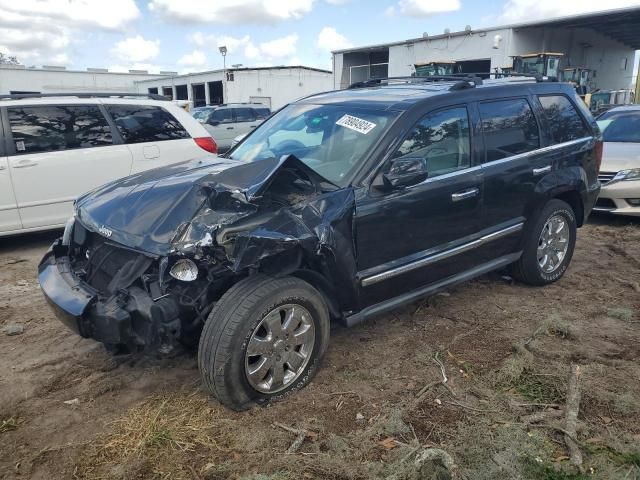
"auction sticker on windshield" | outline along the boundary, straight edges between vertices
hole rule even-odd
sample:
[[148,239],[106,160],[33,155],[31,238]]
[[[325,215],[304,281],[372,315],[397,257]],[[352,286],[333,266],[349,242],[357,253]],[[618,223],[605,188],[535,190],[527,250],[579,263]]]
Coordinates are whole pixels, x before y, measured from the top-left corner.
[[336,123],[336,125],[342,126],[358,132],[364,134],[366,134],[375,128],[377,124],[346,114],[345,113]]

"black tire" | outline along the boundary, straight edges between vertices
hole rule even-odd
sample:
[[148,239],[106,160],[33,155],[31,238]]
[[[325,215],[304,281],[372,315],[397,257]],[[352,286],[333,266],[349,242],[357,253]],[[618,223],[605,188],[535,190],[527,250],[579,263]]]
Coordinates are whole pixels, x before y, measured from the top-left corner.
[[[511,273],[514,278],[526,284],[537,286],[542,286],[555,282],[563,276],[571,261],[575,247],[577,227],[575,215],[570,205],[563,201],[556,199],[552,199],[544,207],[533,224],[526,228],[522,257],[511,266]],[[567,250],[562,260],[552,272],[544,272],[538,261],[538,248],[542,232],[549,220],[555,216],[559,216],[567,221],[569,236]]]
[[[261,275],[255,275],[240,281],[227,291],[217,303],[207,319],[200,338],[198,354],[198,365],[204,385],[222,404],[234,410],[245,410],[257,404],[262,404],[281,399],[307,385],[313,377],[328,346],[329,340],[330,323],[328,310],[322,295],[309,284],[295,277],[274,278]],[[252,335],[266,315],[279,307],[288,304],[302,305],[310,314],[314,325],[315,338],[309,359],[304,369],[300,367],[301,374],[286,387],[272,394],[260,392],[251,386],[245,372],[245,354]]]

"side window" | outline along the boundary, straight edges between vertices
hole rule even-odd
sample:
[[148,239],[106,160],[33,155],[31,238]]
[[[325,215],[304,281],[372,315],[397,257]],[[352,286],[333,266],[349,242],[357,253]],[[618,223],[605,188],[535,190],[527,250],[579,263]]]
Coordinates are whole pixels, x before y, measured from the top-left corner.
[[235,116],[235,122],[250,122],[256,120],[254,112],[252,108],[236,108],[232,110],[234,110]]
[[229,108],[221,108],[223,109],[218,109],[213,112],[209,117],[209,122],[230,123],[233,121],[232,116],[232,110]]
[[83,148],[88,148],[109,145],[113,143],[110,127],[98,107],[92,105],[60,106],[51,106],[23,107],[11,107],[7,109],[16,154],[24,154]]
[[486,161],[492,161],[527,152],[539,148],[539,132],[537,122],[528,101],[523,99],[487,102],[479,104],[486,150]]
[[569,99],[561,95],[554,96],[538,96],[539,100],[542,106],[553,137],[554,143],[561,143],[586,137],[590,135],[584,124],[582,119]]
[[168,112],[162,108],[153,106],[125,105],[110,105],[106,107],[113,118],[119,131],[126,143],[132,143],[155,142],[159,141],[181,139],[190,137],[188,133],[180,123]]
[[430,178],[466,168],[471,166],[470,147],[470,129],[467,109],[463,107],[458,107],[427,114],[414,128],[395,153],[393,158],[410,157],[421,157],[427,159],[427,167]]
[[262,120],[268,118],[271,114],[270,109],[266,108],[262,108],[258,107],[253,109],[256,115],[256,119]]

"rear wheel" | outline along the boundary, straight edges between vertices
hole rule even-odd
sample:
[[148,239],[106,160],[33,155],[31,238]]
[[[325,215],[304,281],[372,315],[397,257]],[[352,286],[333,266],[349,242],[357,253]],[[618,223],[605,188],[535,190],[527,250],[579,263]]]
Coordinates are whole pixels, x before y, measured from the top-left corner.
[[556,281],[564,275],[570,263],[575,246],[577,227],[575,215],[571,207],[561,200],[553,199],[544,207],[535,223],[527,231],[522,256],[512,267],[512,273],[515,278],[527,284],[539,286],[548,284]]
[[257,403],[264,403],[279,399],[303,387],[310,382],[327,348],[329,337],[329,314],[322,295],[305,281],[291,277],[278,279],[257,275],[246,279],[233,286],[217,303],[206,322],[200,339],[198,359],[202,379],[208,389],[221,403],[235,410],[243,410]]

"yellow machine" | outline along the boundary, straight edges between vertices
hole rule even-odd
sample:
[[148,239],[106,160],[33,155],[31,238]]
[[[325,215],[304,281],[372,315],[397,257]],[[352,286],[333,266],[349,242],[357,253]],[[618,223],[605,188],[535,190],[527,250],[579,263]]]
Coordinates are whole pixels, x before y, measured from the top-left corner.
[[560,73],[560,63],[564,56],[564,53],[550,52],[540,52],[513,57],[513,73],[545,76],[558,78]]

